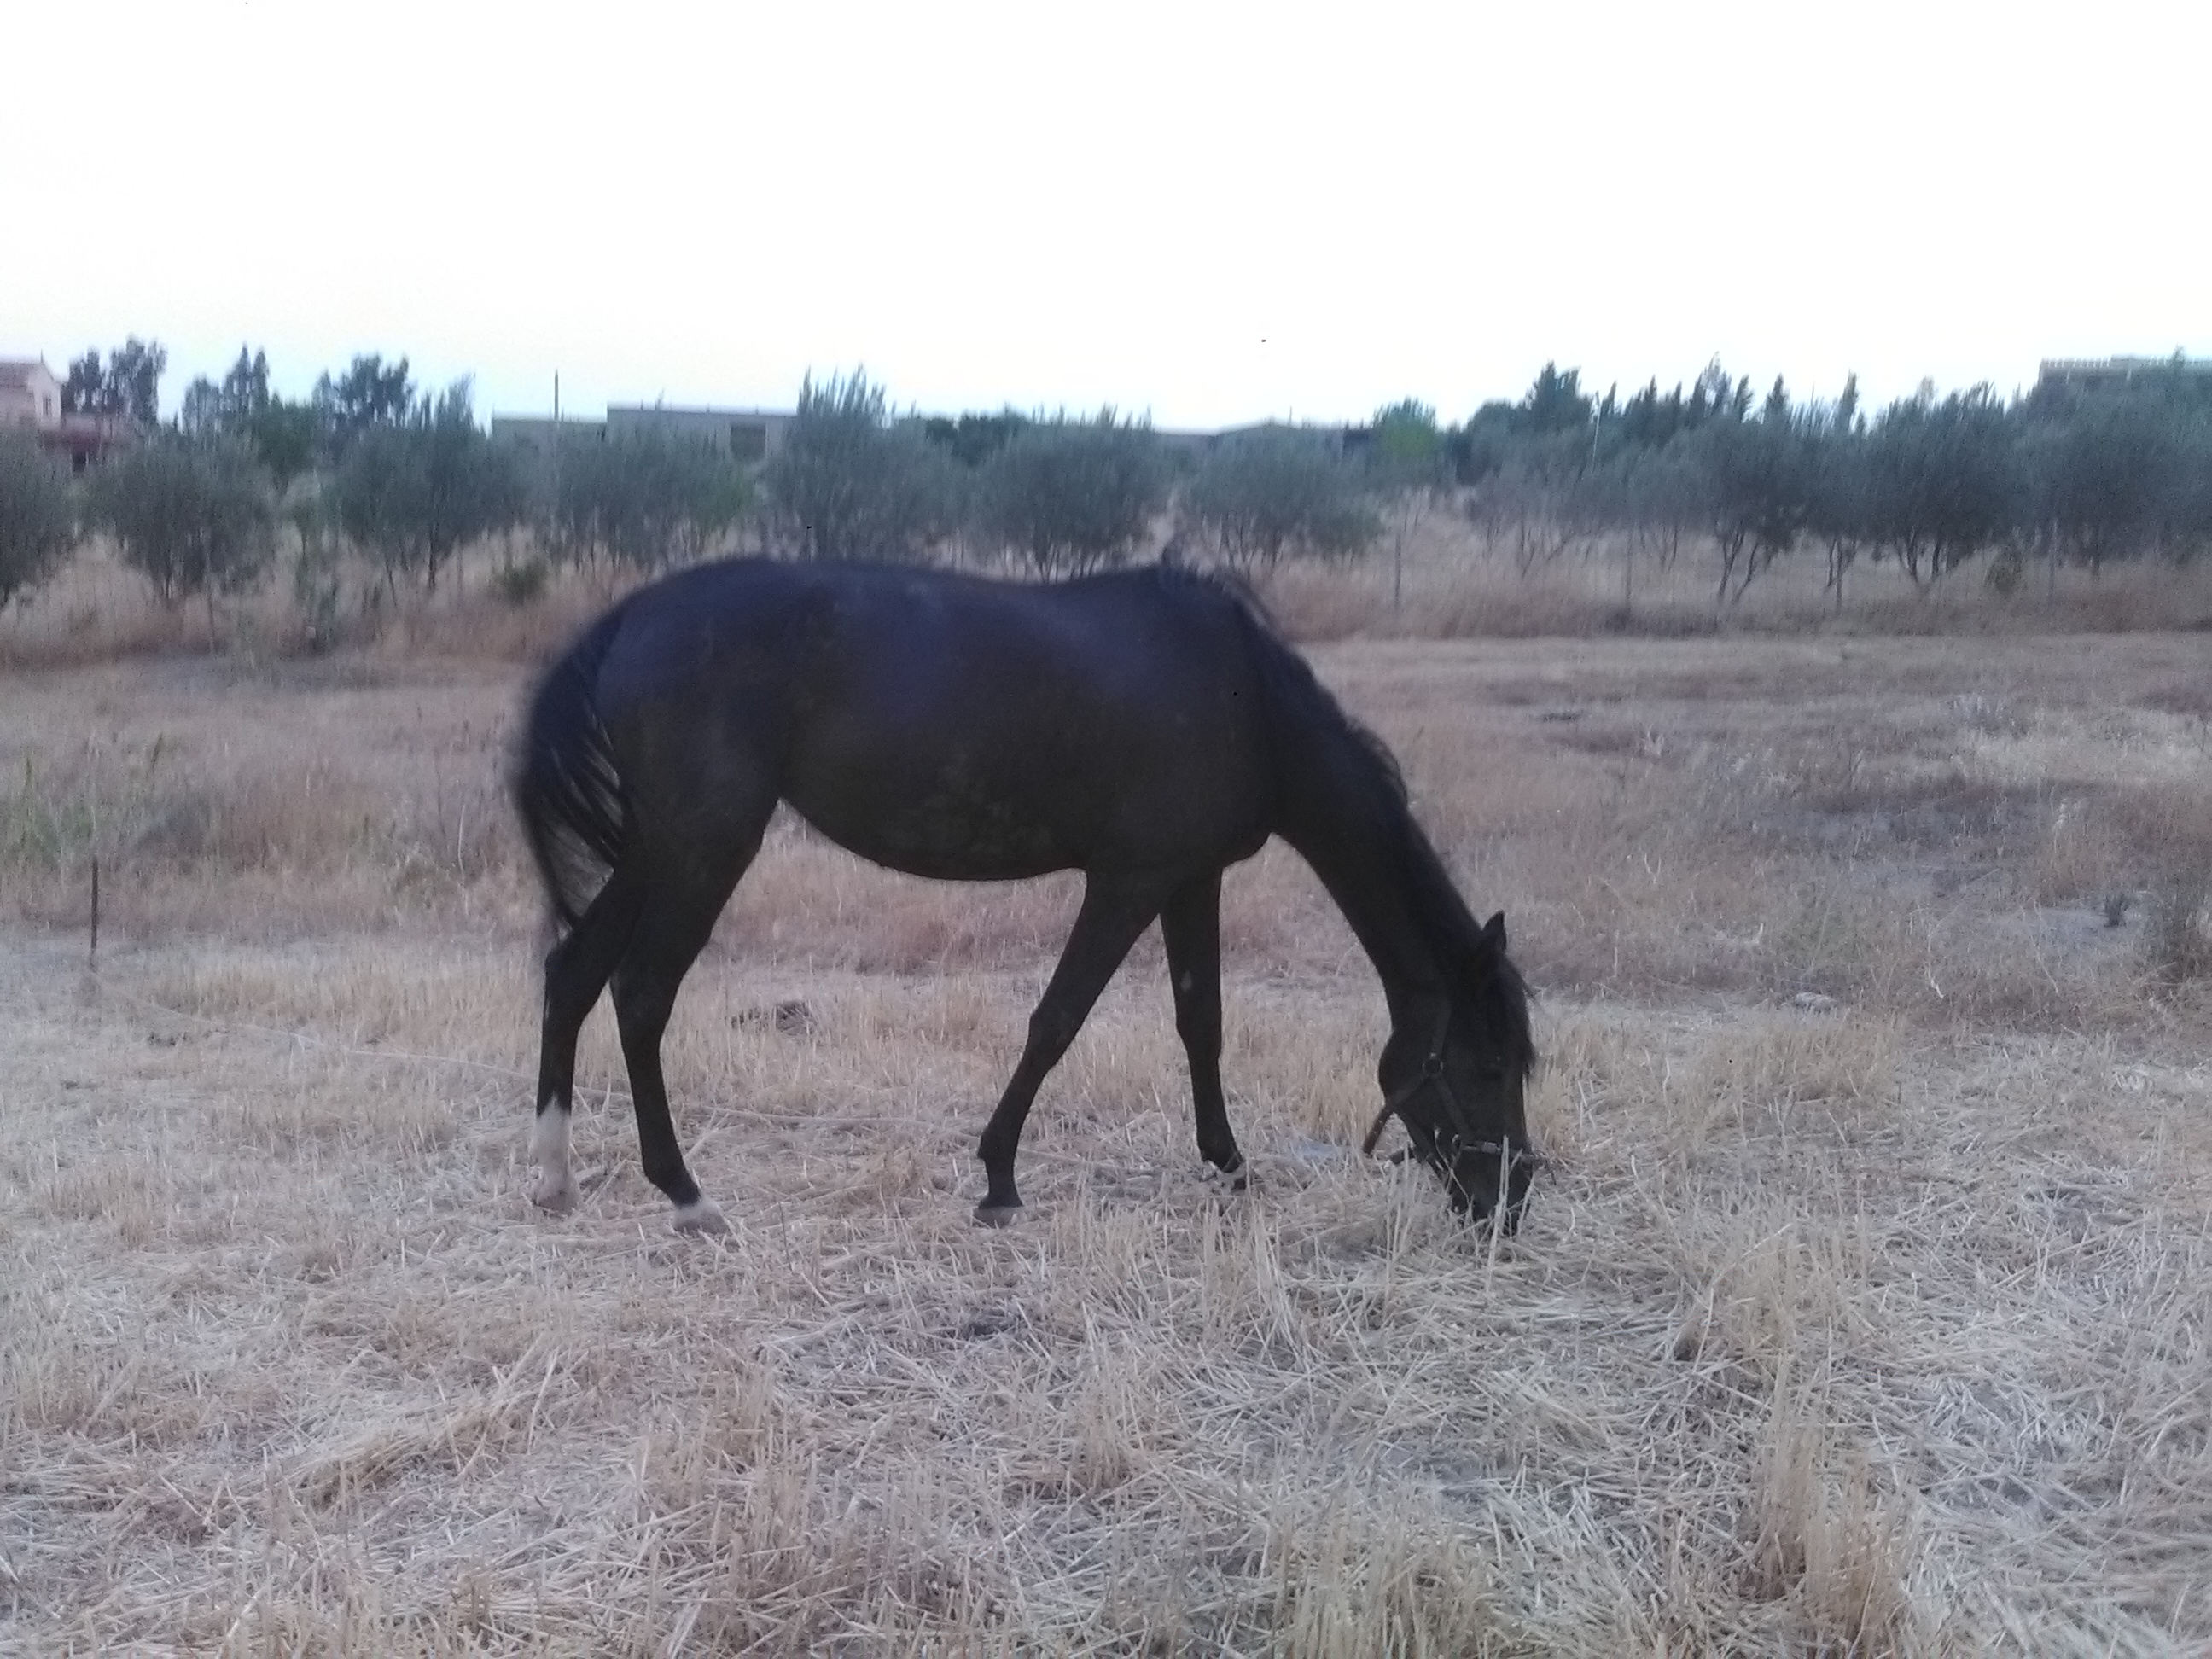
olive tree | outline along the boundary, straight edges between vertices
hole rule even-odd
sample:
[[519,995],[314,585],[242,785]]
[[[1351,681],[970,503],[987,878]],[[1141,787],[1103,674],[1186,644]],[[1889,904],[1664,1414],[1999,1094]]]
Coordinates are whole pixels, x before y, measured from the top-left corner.
[[1482,529],[1486,546],[1493,550],[1501,538],[1509,541],[1516,568],[1522,576],[1589,543],[1599,530],[1607,500],[1614,493],[1595,464],[1591,435],[1585,429],[1517,437],[1505,450],[1498,465],[1478,487],[1469,509]]
[[997,413],[965,412],[956,417],[941,416],[924,417],[920,423],[924,436],[965,468],[979,469],[1003,449],[1017,433],[1030,423],[1031,417],[1010,407]]
[[387,363],[380,354],[357,355],[343,375],[321,374],[313,390],[310,403],[318,431],[333,457],[342,457],[362,432],[379,428],[394,428],[406,424],[417,413],[421,402],[405,356]]
[[1686,541],[1705,527],[1710,512],[1705,492],[1705,473],[1698,462],[1692,437],[1686,433],[1661,446],[1623,443],[1593,465],[1578,495],[1587,512],[1621,532],[1622,615],[1633,617],[1637,567],[1640,558],[1663,570],[1671,569]]
[[2160,510],[2178,469],[2174,433],[2162,410],[2148,398],[2122,396],[2087,400],[2061,422],[2035,432],[2026,450],[2032,500],[2037,517],[2055,533],[2055,546],[2089,567],[2094,580],[2107,562],[2141,551],[2153,542]]
[[398,576],[419,577],[426,591],[434,591],[441,571],[461,547],[519,519],[523,507],[521,482],[511,454],[493,446],[475,421],[465,380],[435,399],[423,398],[403,423],[366,423],[356,431],[336,478],[337,515],[348,537],[375,555],[383,567],[387,591],[396,598]]
[[1850,376],[1841,396],[1832,404],[1808,411],[1803,429],[1808,447],[1809,482],[1806,529],[1826,552],[1826,586],[1838,611],[1842,610],[1847,571],[1870,544],[1875,531],[1868,433],[1859,412],[1856,376]]
[[1894,556],[1916,588],[1924,591],[1975,553],[1998,542],[2016,520],[2021,490],[2017,444],[2008,411],[1986,386],[1936,400],[1930,392],[1892,404],[1873,425],[1865,454],[1867,502],[1870,538],[1881,550]]
[[1382,531],[1360,477],[1344,463],[1322,435],[1293,428],[1272,426],[1224,439],[1207,454],[1185,488],[1182,505],[1186,516],[1222,562],[1244,573],[1273,568],[1285,556],[1333,558],[1353,556],[1369,548]]
[[268,479],[246,444],[232,439],[193,441],[168,436],[119,453],[98,471],[93,494],[95,514],[113,536],[123,560],[147,577],[162,604],[173,608],[195,593],[205,599],[210,639],[214,637],[216,594],[244,592],[259,581],[273,556],[275,519]]
[[177,422],[189,436],[225,435],[246,440],[270,476],[278,496],[283,496],[290,483],[313,465],[321,421],[313,403],[289,402],[271,392],[266,354],[242,345],[238,356],[220,383],[198,377],[185,389]]
[[1386,504],[1391,532],[1393,607],[1401,602],[1403,556],[1407,540],[1425,517],[1448,474],[1446,446],[1433,407],[1408,398],[1377,410],[1370,432],[1366,461],[1372,483]]
[[2212,544],[2212,410],[2204,410],[2176,424],[2172,437],[2172,464],[2166,486],[2161,492],[2160,533],[2167,554],[2178,563],[2202,556]]
[[0,610],[51,576],[64,559],[76,538],[75,512],[67,478],[28,436],[0,431]]
[[1779,377],[1756,416],[1743,416],[1741,399],[1698,429],[1698,452],[1705,473],[1709,523],[1721,563],[1717,599],[1723,604],[1738,603],[1757,575],[1795,547],[1812,520],[1814,456],[1804,423],[1793,410]]
[[720,535],[741,520],[750,507],[752,486],[745,471],[724,448],[696,439],[648,433],[604,441],[577,439],[563,443],[556,454],[549,515],[552,542],[572,561],[591,563],[603,555],[611,563],[653,571],[702,556]]
[[1108,408],[1093,419],[1036,421],[1023,422],[985,464],[978,481],[975,520],[981,537],[1023,553],[1041,576],[1074,574],[1126,562],[1142,542],[1168,491],[1165,459],[1148,423],[1121,420]]
[[128,418],[142,426],[153,426],[158,420],[159,383],[167,368],[167,354],[160,343],[142,341],[133,335],[123,345],[110,351],[104,367],[98,351],[88,351],[70,363],[62,393],[63,410],[68,412]]
[[892,420],[885,392],[857,371],[849,377],[805,381],[782,446],[767,462],[764,479],[774,527],[799,556],[817,559],[918,559],[950,530],[954,520],[957,493],[950,457],[926,436],[919,422]]

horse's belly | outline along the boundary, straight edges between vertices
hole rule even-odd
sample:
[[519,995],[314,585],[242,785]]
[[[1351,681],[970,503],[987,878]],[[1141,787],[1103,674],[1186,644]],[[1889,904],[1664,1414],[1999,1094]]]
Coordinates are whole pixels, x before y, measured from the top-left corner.
[[1070,867],[1083,861],[1082,850],[1070,846],[1049,822],[1016,802],[957,790],[938,790],[902,796],[857,799],[837,795],[813,798],[794,793],[788,804],[818,832],[861,858],[908,874],[945,879],[1020,879]]
[[1247,837],[1257,820],[1258,785],[1246,752],[1194,743],[1178,728],[1098,731],[1097,721],[1052,720],[1017,699],[992,720],[969,714],[951,735],[915,718],[890,729],[854,730],[856,722],[817,723],[793,746],[782,775],[782,798],[820,833],[859,855],[902,872],[948,879],[1019,879],[1069,868],[1194,867]]

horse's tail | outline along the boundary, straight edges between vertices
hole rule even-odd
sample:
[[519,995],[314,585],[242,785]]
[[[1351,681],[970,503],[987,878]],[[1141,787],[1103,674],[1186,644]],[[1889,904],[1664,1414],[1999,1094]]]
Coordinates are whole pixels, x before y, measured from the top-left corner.
[[532,697],[513,777],[513,795],[560,931],[572,929],[619,861],[627,839],[629,817],[627,793],[594,695],[598,671],[621,623],[623,607],[618,605],[586,631],[549,669]]

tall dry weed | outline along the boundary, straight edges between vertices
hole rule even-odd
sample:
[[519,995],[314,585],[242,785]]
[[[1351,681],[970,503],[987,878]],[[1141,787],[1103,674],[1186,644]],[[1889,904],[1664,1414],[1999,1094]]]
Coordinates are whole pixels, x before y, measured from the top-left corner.
[[2184,876],[2163,888],[2154,902],[2143,945],[2153,978],[2164,986],[2177,988],[2212,981],[2212,876]]
[[1747,1554],[1750,1593],[1759,1599],[1790,1601],[1797,1615],[1807,1645],[1814,1650],[1875,1656],[1912,1652],[1918,1649],[1911,1578],[1914,1563],[1913,1539],[1896,1502],[1879,1492],[1864,1454],[1841,1456],[1825,1420],[1826,1400],[1817,1385],[1796,1382],[1785,1369],[1774,1383],[1771,1407],[1761,1436]]

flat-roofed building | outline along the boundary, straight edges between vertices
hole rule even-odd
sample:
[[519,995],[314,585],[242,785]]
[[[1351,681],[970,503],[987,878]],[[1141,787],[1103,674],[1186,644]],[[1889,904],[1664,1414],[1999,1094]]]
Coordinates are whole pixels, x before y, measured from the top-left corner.
[[556,416],[494,415],[490,418],[490,437],[494,442],[548,457],[564,441],[605,441],[607,422]]
[[682,438],[722,447],[735,460],[750,465],[781,451],[793,411],[707,406],[676,406],[656,404],[609,404],[605,425],[611,440],[645,434]]
[[2039,386],[2065,385],[2087,389],[2109,389],[2167,375],[2191,381],[2212,382],[2212,359],[2191,359],[2178,353],[2170,357],[2119,356],[2100,359],[2063,359],[2043,361],[2039,368]]
[[490,424],[492,440],[546,459],[562,442],[617,441],[649,436],[680,439],[714,446],[744,465],[755,464],[780,451],[793,414],[788,410],[713,407],[610,404],[604,420],[591,421],[566,417],[494,414]]

